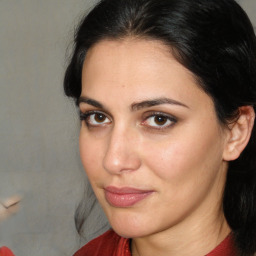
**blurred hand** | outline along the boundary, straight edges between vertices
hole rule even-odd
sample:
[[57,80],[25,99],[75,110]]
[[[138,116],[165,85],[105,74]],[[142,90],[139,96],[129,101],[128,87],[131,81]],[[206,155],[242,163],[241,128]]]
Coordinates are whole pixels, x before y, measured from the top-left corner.
[[17,212],[19,208],[19,204],[21,200],[21,196],[17,195],[14,195],[14,196],[8,198],[4,200],[0,200],[0,221],[7,218],[11,215]]

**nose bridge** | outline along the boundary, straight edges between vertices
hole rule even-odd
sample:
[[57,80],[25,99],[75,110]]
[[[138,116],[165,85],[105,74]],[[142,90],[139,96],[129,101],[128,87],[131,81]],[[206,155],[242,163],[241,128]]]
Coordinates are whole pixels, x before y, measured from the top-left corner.
[[133,171],[138,169],[140,165],[139,155],[137,151],[136,147],[138,140],[138,136],[136,135],[136,131],[131,128],[128,128],[121,125],[117,126],[114,126],[110,135],[106,149],[104,158],[103,163],[105,170],[113,174],[120,174],[125,171]]

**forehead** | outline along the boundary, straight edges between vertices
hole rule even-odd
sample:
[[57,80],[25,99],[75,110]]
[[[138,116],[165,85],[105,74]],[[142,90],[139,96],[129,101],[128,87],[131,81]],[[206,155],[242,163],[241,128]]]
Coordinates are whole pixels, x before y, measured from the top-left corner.
[[[86,56],[85,63],[90,60],[93,54],[94,59],[97,60],[100,56],[104,55],[104,58],[111,58],[111,61],[121,61],[123,56],[127,61],[131,59],[131,60],[144,58],[150,60],[166,58],[173,58],[172,53],[172,49],[159,40],[144,39],[128,37],[127,38],[115,40],[104,40],[100,41],[92,46],[88,51]],[[115,59],[115,55],[119,55],[119,59]],[[127,50],[130,53],[127,56]]]
[[190,71],[183,66],[173,57],[171,49],[159,41],[153,40],[129,39],[123,40],[108,40],[102,41],[93,46],[88,52],[84,62],[82,76],[82,96],[95,97],[100,100],[104,100],[106,96],[113,99],[117,97],[126,96],[127,99],[135,101],[142,100],[155,96],[160,97],[164,97],[167,95],[177,100],[188,100],[188,98],[198,100],[202,95],[207,96],[198,85],[194,76]]

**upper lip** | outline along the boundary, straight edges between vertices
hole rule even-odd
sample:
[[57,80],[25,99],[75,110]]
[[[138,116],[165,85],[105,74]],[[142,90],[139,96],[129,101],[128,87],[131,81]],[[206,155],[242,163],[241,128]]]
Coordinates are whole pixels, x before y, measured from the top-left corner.
[[153,192],[153,190],[144,190],[136,188],[128,187],[120,187],[120,188],[112,186],[108,186],[104,188],[108,192],[116,194],[139,194]]

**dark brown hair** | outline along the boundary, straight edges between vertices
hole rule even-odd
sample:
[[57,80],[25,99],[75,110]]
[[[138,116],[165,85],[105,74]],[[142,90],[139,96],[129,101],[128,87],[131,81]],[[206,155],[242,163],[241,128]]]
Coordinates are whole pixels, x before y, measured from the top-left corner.
[[[244,10],[233,0],[106,0],[102,0],[95,7],[82,21],[75,35],[75,45],[73,55],[65,73],[64,87],[66,95],[78,99],[81,93],[81,76],[82,66],[88,49],[98,42],[105,39],[119,39],[129,36],[159,40],[175,50],[177,60],[194,74],[203,90],[212,98],[220,122],[226,124],[239,115],[239,107],[247,105],[256,106],[256,40],[252,25]],[[242,255],[250,255],[256,252],[256,131],[254,126],[250,141],[240,157],[236,160],[229,163],[229,167],[223,200],[223,207],[225,216],[232,230],[237,246],[240,250]]]

